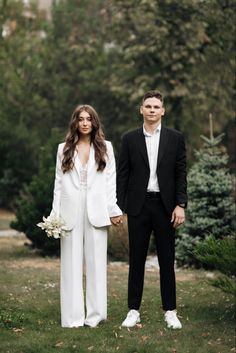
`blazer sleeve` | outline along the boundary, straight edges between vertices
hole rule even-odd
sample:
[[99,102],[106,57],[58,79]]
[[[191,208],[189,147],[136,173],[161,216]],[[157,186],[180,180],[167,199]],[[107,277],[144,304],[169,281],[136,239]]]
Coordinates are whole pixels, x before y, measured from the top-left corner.
[[63,173],[61,168],[62,158],[62,145],[59,145],[57,151],[56,166],[55,174],[54,189],[53,197],[52,210],[50,214],[50,215],[59,216],[60,210],[60,203],[61,185],[61,181],[62,173]]
[[109,217],[113,217],[117,216],[122,215],[122,211],[120,209],[117,204],[116,189],[116,167],[113,149],[111,142],[107,142],[107,156],[108,154],[106,169],[106,179],[107,191],[106,189],[107,197],[107,201],[108,211]]
[[126,135],[124,135],[122,139],[121,151],[120,154],[118,163],[117,180],[117,190],[118,204],[120,208],[121,208],[123,212],[126,212],[126,205],[127,191],[129,179],[130,171],[129,152],[127,140]]
[[187,206],[187,182],[186,161],[186,150],[184,138],[182,134],[180,134],[177,157],[176,166],[176,204],[185,203]]

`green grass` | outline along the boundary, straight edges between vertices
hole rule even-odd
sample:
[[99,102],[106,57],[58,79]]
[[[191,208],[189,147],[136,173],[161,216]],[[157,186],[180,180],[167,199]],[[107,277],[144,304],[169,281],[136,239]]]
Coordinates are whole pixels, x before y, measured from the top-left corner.
[[24,246],[25,240],[21,237],[0,239],[0,279],[1,283],[0,292],[0,352],[5,353],[51,353],[55,352],[68,353],[72,352],[113,353],[117,352],[128,353],[223,353],[234,352],[234,340],[233,299],[219,290],[209,285],[204,271],[191,271],[186,270],[177,272],[177,282],[178,310],[183,326],[183,330],[175,331],[167,329],[163,319],[159,290],[159,279],[155,270],[146,272],[145,287],[141,312],[141,325],[132,329],[123,329],[120,325],[126,314],[127,266],[109,266],[108,273],[108,320],[94,329],[86,327],[75,329],[64,329],[60,327],[59,292],[59,259],[41,258],[29,252],[28,248]]

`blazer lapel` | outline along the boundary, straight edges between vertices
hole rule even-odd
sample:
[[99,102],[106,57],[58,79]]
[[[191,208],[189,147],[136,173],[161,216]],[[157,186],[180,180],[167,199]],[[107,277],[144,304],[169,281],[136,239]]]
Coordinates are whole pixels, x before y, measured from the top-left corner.
[[93,145],[94,144],[91,144],[90,149],[89,157],[87,167],[87,179],[88,185],[90,185],[93,178],[93,174],[96,173],[96,169],[95,156],[95,151]]
[[79,158],[76,151],[74,154],[74,167],[72,171],[71,170],[71,174],[73,181],[73,182],[78,189],[79,187],[80,173],[79,168],[80,170],[79,165]]
[[137,139],[137,146],[139,146],[139,150],[140,150],[142,157],[143,155],[144,160],[148,167],[149,167],[149,164],[147,150],[145,138],[143,131],[143,127],[139,129]]
[[157,168],[160,163],[165,151],[165,149],[167,145],[169,137],[167,130],[163,125],[161,128],[160,138],[159,147],[158,155]]

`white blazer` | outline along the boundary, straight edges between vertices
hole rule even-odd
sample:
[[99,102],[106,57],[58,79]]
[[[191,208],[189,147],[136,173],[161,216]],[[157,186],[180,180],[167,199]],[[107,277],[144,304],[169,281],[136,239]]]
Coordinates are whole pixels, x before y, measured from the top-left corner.
[[[87,212],[90,223],[95,227],[102,227],[111,225],[110,217],[122,215],[122,212],[116,202],[117,202],[116,193],[116,170],[115,161],[112,144],[108,141],[105,141],[107,147],[106,168],[102,171],[97,171],[97,166],[95,160],[95,153],[93,145],[91,143],[89,158],[87,168]],[[75,153],[73,170],[63,173],[61,166],[63,157],[63,150],[65,143],[61,143],[58,147],[55,178],[53,204],[51,214],[59,216],[65,221],[66,227],[68,230],[72,230],[76,223],[78,212],[80,181],[79,162],[78,157]]]

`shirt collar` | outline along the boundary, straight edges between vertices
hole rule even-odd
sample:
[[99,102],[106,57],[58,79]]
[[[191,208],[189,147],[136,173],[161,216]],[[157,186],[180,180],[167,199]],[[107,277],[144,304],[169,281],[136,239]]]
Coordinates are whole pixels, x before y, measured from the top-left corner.
[[156,129],[155,129],[153,134],[148,133],[145,129],[144,124],[143,127],[143,132],[146,137],[151,137],[155,134],[159,133],[161,130],[161,122]]

